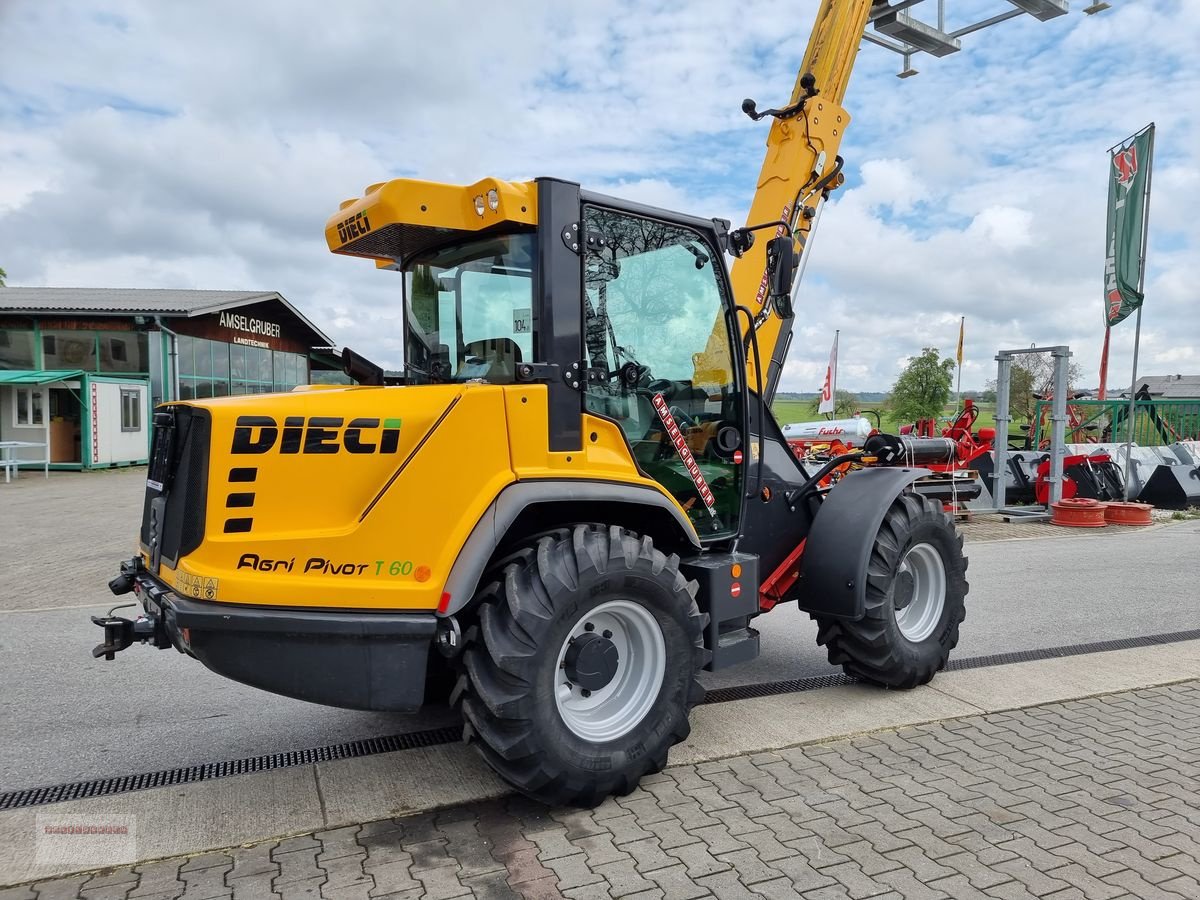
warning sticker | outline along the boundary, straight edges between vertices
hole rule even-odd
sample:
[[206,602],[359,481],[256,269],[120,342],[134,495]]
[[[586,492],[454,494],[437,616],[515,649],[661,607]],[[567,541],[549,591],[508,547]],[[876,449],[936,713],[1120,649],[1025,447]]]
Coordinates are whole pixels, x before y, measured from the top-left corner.
[[214,577],[203,577],[180,571],[175,572],[175,589],[185,595],[199,599],[214,600],[218,596],[219,580]]

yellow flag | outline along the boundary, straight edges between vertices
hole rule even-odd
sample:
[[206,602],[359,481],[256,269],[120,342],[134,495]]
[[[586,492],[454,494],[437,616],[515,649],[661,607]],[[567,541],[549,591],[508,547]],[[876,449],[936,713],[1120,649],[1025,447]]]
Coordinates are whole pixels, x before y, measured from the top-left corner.
[[960,319],[960,331],[957,348],[957,363],[960,368],[963,361],[963,346],[964,338],[965,316]]

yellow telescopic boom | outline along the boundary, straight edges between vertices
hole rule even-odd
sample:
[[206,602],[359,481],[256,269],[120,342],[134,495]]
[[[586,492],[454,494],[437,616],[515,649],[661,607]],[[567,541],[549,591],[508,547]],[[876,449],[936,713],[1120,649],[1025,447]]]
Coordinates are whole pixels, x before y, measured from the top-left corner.
[[[791,225],[802,272],[804,250],[810,237],[827,190],[841,183],[837,152],[850,117],[841,106],[872,6],[872,0],[822,0],[809,44],[787,107],[776,115],[766,142],[767,149],[748,217],[747,226],[782,220]],[[731,274],[735,298],[753,314],[763,372],[756,371],[753,355],[747,353],[747,384],[756,391],[760,387],[769,401],[773,395],[790,339],[792,319],[782,317],[769,305],[766,260],[767,238],[787,233],[782,225],[774,231],[760,231],[753,246],[734,262]],[[750,323],[743,318],[743,338],[748,338]],[[756,115],[752,104],[747,103],[746,112]]]

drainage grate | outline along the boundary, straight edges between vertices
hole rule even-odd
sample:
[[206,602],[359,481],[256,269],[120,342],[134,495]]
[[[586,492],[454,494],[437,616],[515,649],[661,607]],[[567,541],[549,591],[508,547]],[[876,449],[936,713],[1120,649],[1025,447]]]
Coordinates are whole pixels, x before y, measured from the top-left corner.
[[[1200,639],[1200,629],[1139,637],[1135,637],[1033,650],[1011,652],[951,660],[946,667],[946,671],[957,671],[1128,649]],[[714,689],[707,692],[705,703],[721,703],[858,683],[859,679],[842,674],[828,675]]]
[[[447,744],[462,740],[461,727],[447,727],[353,741],[316,748],[277,753],[166,770],[24,789],[0,793],[0,811],[25,808],[72,800],[106,796],[159,787],[184,784],[333,760],[357,758],[388,752]],[[1200,629],[1162,634],[951,660],[946,670],[954,671],[1144,647],[1200,639]],[[841,674],[819,676],[709,690],[704,703],[714,704],[857,683],[857,679]]]
[[11,791],[0,794],[0,811],[24,808],[71,800],[105,796],[165,786],[179,785],[320,762],[361,757],[382,753],[451,743],[461,739],[462,727],[445,727],[390,736],[372,738],[319,747],[144,773]]
[[842,674],[833,674],[746,685],[738,685],[708,690],[703,703],[713,704],[744,700],[787,693],[803,692],[838,686],[858,683],[858,679]]

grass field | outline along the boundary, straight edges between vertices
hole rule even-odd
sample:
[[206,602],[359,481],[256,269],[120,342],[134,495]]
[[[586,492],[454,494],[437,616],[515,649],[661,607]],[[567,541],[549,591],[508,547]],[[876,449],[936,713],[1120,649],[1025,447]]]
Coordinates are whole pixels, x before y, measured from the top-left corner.
[[[772,408],[778,422],[782,425],[798,422],[815,421],[820,418],[813,410],[812,401],[806,400],[775,400]],[[879,412],[881,420],[881,430],[888,433],[897,433],[900,425],[911,424],[906,422],[897,423],[883,407],[882,402],[863,402],[859,406],[868,419],[874,422],[875,416],[867,412],[873,410]],[[975,429],[994,426],[994,404],[981,404],[977,404],[980,413],[975,425]],[[948,418],[954,415],[955,409],[949,405],[944,409],[943,418]]]

